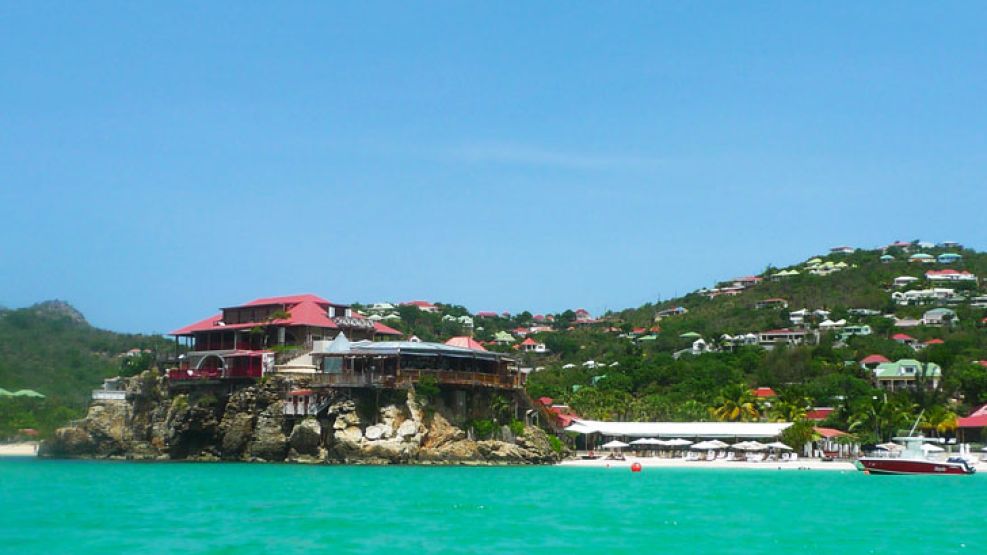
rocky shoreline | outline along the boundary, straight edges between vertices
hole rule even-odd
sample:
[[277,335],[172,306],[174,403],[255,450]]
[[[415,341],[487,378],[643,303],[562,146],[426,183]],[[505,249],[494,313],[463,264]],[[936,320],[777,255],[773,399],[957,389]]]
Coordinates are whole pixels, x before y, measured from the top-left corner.
[[314,464],[552,464],[560,461],[564,454],[542,429],[528,425],[516,436],[507,425],[495,430],[491,439],[471,439],[460,413],[450,410],[442,397],[418,400],[413,390],[388,392],[385,403],[369,403],[366,395],[337,391],[325,411],[316,416],[292,417],[284,415],[284,391],[299,384],[277,376],[226,394],[208,390],[181,392],[170,391],[165,379],[150,371],[125,380],[126,401],[93,401],[85,418],[57,430],[53,438],[40,445],[39,457],[141,460],[280,462]]

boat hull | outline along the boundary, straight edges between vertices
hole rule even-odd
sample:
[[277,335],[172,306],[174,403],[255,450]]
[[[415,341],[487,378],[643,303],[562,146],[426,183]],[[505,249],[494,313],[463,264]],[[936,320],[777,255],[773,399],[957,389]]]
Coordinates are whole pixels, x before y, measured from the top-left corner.
[[966,475],[975,473],[975,469],[961,462],[944,462],[912,459],[878,458],[862,458],[857,461],[863,470],[875,474],[947,474]]

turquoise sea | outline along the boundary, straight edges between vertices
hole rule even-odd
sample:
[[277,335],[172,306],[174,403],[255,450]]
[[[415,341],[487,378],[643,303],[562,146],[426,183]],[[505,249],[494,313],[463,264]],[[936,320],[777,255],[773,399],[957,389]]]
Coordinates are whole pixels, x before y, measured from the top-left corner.
[[646,469],[640,474],[624,469],[539,467],[376,467],[56,461],[0,458],[0,551],[11,553],[393,553],[718,553],[978,553],[987,548],[987,476],[957,477],[868,476],[858,472],[677,469]]

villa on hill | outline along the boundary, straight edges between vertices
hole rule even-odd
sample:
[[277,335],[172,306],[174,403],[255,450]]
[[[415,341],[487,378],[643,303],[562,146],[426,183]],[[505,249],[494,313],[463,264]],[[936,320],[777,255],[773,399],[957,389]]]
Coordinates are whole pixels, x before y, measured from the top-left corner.
[[893,362],[879,363],[873,371],[874,379],[878,386],[890,392],[899,391],[905,389],[914,389],[921,384],[925,389],[937,389],[941,375],[941,369],[937,364],[929,362],[925,364],[913,359],[903,359]]
[[401,335],[399,331],[356,314],[348,305],[333,303],[316,295],[307,294],[257,299],[244,304],[220,309],[219,313],[171,332],[177,347],[182,343],[189,351],[180,359],[179,366],[168,373],[172,380],[259,378],[263,373],[275,371],[275,350],[282,353],[296,351],[300,354],[311,349],[315,341],[330,340],[344,332],[354,338],[370,340]]
[[423,342],[415,338],[405,341],[395,341],[401,332],[356,313],[347,305],[333,303],[313,294],[258,299],[244,304],[221,309],[220,313],[172,332],[178,346],[183,342],[189,350],[180,357],[178,367],[168,370],[168,377],[173,388],[241,382],[250,383],[265,375],[273,373],[304,378],[310,386],[289,399],[291,408],[305,414],[320,407],[328,388],[376,388],[405,389],[426,378],[445,385],[516,390],[523,387],[523,376],[515,359],[500,353],[489,352],[482,344],[468,336],[454,337],[444,344]]

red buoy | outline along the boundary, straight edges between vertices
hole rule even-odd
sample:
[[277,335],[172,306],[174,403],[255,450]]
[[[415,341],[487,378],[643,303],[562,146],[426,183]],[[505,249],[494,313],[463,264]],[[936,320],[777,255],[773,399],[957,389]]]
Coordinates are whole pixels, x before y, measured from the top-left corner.
[[631,468],[632,472],[639,472],[642,470],[642,466],[639,462],[636,462],[632,463]]

